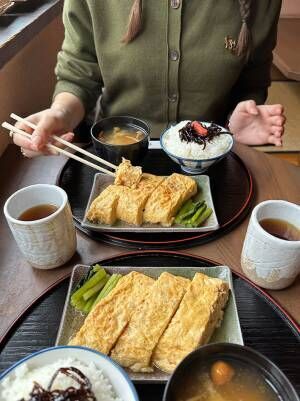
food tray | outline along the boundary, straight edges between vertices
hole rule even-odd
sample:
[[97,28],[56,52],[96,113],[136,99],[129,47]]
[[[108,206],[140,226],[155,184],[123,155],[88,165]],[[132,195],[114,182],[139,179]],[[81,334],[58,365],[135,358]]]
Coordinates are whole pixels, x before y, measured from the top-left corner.
[[[226,266],[208,267],[170,267],[166,268],[150,267],[104,267],[109,274],[117,273],[126,274],[134,270],[145,274],[151,277],[156,278],[164,271],[191,279],[197,271],[212,277],[217,277],[229,283],[230,291],[229,300],[226,307],[223,320],[221,326],[217,328],[210,342],[227,342],[240,344],[244,344],[238,316],[235,298],[233,288],[232,277],[230,269]],[[84,322],[85,315],[78,311],[69,304],[71,294],[81,279],[88,271],[90,267],[83,265],[76,265],[73,270],[63,313],[56,341],[56,345],[67,345],[71,337],[77,332]],[[128,370],[127,372],[132,380],[140,383],[149,382],[160,383],[168,380],[169,375],[157,369],[152,373],[134,373]]]
[[[199,227],[193,228],[189,228],[182,226],[176,224],[170,227],[164,227],[158,224],[144,224],[141,226],[133,226],[121,221],[119,221],[112,226],[107,226],[109,225],[91,223],[84,217],[82,224],[83,227],[93,231],[112,232],[138,232],[142,233],[177,232],[204,232],[217,230],[219,226],[213,203],[210,187],[210,181],[207,175],[191,176],[197,182],[198,188],[198,192],[193,199],[205,200],[208,208],[209,206],[213,211],[210,217]],[[114,178],[105,174],[99,173],[94,176],[93,186],[85,213],[85,217],[92,202],[107,186],[113,184]]]
[[[232,276],[241,327],[245,344],[268,357],[285,373],[300,394],[299,358],[295,350],[299,348],[300,327],[274,299],[262,289],[258,287],[239,274],[233,272]],[[54,345],[56,339],[70,280],[69,273],[51,285],[37,298],[29,305],[24,308],[24,310],[10,326],[0,341],[0,373],[16,362],[32,353]],[[100,260],[95,258],[94,263],[98,263],[108,266],[143,266],[162,267],[177,266],[210,267],[220,265],[215,261],[209,260],[201,256],[191,255],[179,252],[144,250],[142,251],[128,252]],[[162,401],[165,384],[155,384],[151,383],[135,384],[140,401]]]

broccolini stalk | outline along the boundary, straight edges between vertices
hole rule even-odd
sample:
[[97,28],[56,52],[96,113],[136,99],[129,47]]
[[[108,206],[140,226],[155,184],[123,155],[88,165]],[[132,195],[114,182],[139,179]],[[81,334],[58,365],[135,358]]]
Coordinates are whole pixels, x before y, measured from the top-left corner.
[[106,273],[104,269],[102,268],[98,271],[87,281],[76,291],[72,294],[71,299],[71,301],[76,303],[76,301],[79,301],[83,296],[85,292],[93,287],[101,281],[106,275]]
[[100,291],[105,285],[109,279],[110,277],[107,273],[106,276],[101,280],[94,286],[85,292],[82,297],[84,301],[85,301],[89,300],[92,296],[96,294],[97,296]]
[[93,305],[93,307],[102,299],[108,295],[117,284],[120,279],[123,276],[119,274],[112,274],[112,275],[104,287],[98,295]]
[[199,217],[194,223],[194,227],[197,227],[202,224],[209,218],[212,213],[212,209],[211,208],[207,208]]

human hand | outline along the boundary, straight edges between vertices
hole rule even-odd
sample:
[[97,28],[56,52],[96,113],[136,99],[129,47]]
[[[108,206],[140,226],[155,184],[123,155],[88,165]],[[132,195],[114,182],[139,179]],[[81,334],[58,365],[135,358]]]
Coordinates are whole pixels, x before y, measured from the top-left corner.
[[272,144],[278,146],[282,146],[282,137],[284,133],[284,126],[286,119],[284,115],[284,111],[283,106],[279,104],[271,105],[256,105],[255,101],[250,100],[239,103],[234,110],[230,118],[230,130],[233,134],[237,142],[243,143],[249,145],[259,145]]
[[60,137],[69,142],[73,140],[74,136],[73,132],[69,132],[71,128],[68,117],[65,111],[57,108],[52,109],[47,109],[32,115],[31,115],[25,119],[37,126],[38,127],[34,130],[26,124],[22,122],[17,122],[16,127],[32,135],[32,140],[18,134],[14,134],[13,137],[14,143],[22,148],[22,152],[25,156],[31,158],[43,154],[49,155],[50,154],[56,154],[47,148],[46,144],[50,142],[51,143],[58,147],[64,147],[61,143],[53,140],[53,135],[62,136]]

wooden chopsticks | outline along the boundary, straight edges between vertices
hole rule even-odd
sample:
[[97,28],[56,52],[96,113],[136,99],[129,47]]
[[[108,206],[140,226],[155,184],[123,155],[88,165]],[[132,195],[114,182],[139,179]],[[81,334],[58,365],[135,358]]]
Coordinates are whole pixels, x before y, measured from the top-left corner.
[[[50,149],[65,155],[71,158],[100,171],[112,176],[116,176],[113,172],[88,161],[77,156],[67,151],[49,143],[45,146]],[[71,143],[70,143],[59,137],[54,135],[53,137],[56,141],[61,143],[68,147],[73,149],[80,153],[81,153],[93,159],[114,169],[115,170],[117,166],[91,153],[90,153],[83,149]],[[2,127],[8,129],[10,132],[19,134],[31,140],[31,135],[24,131],[6,122],[2,123]],[[36,125],[20,117],[13,113],[12,112],[11,117],[17,121],[22,122],[31,128],[36,130]]]
[[[68,147],[73,149],[80,153],[81,153],[93,159],[114,169],[118,168],[117,167],[117,166],[93,154],[88,152],[85,150],[71,143],[66,141],[60,137],[53,135],[53,138],[57,141],[63,144]],[[21,122],[27,125],[32,129],[36,129],[37,127],[36,125],[20,117],[13,113],[11,113],[10,117],[19,122]]]

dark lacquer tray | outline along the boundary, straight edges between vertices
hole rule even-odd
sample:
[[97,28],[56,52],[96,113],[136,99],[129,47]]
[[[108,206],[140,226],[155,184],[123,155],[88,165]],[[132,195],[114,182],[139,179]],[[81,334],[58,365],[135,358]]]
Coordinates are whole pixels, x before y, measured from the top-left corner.
[[[281,368],[299,393],[300,390],[299,359],[299,346],[300,334],[299,327],[274,301],[270,296],[239,275],[233,273],[233,282],[240,321],[245,345],[252,347],[269,358]],[[21,358],[40,349],[54,345],[68,287],[69,279],[68,277],[61,280],[51,288],[38,300],[19,318],[0,344],[1,353],[0,360],[0,370],[2,371]],[[199,257],[176,252],[156,251],[144,251],[124,254],[101,261],[102,265],[113,266],[147,266],[152,267],[189,266],[195,267],[202,266],[215,266],[219,263]],[[140,384],[136,385],[141,401],[161,401],[164,388],[163,384]]]
[[[59,176],[57,183],[67,192],[77,228],[93,239],[128,248],[141,249],[174,249],[185,248],[205,243],[216,239],[239,224],[248,213],[253,197],[253,181],[250,173],[241,159],[231,151],[228,156],[215,165],[208,169],[205,173],[210,177],[211,191],[220,228],[216,231],[203,233],[127,233],[120,232],[116,233],[100,233],[83,228],[81,225],[96,171],[71,159],[67,161]],[[145,172],[161,175],[168,175],[174,172],[181,172],[180,167],[175,163],[160,149],[150,149],[141,166]],[[87,147],[88,152],[93,152],[93,147]]]

